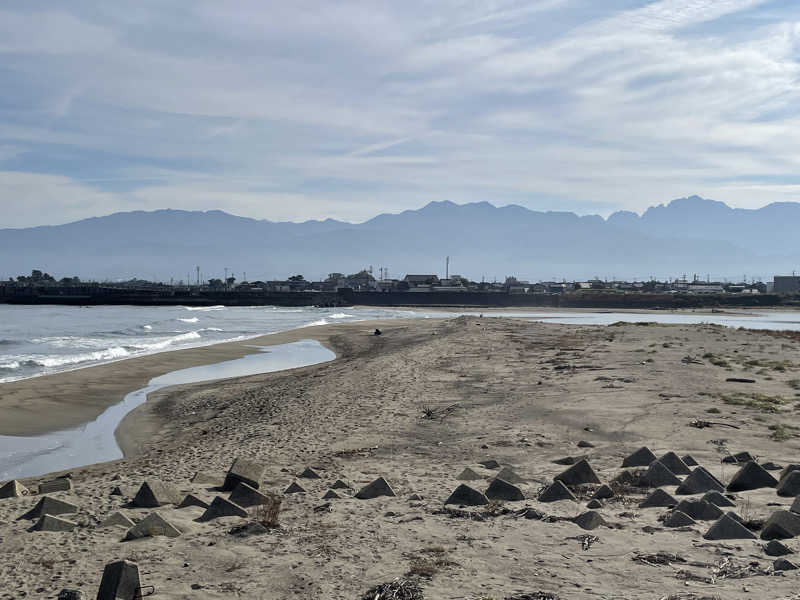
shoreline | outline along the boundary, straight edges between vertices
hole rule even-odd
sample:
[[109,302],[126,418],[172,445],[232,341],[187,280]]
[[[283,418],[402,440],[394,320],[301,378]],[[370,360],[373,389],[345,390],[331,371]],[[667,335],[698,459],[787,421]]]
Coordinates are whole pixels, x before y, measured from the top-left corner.
[[[32,436],[80,426],[93,420],[109,407],[122,401],[128,393],[146,387],[151,379],[172,371],[238,359],[257,352],[255,346],[269,346],[294,342],[304,338],[314,339],[333,351],[328,340],[343,326],[384,327],[389,323],[402,323],[419,319],[401,317],[309,326],[230,341],[160,352],[8,382],[0,383],[0,435],[19,436]],[[722,317],[756,317],[780,311],[760,308],[713,312],[703,309],[656,310],[644,309],[591,309],[540,307],[473,308],[465,307],[394,307],[398,310],[441,315],[433,318],[452,318],[459,314],[501,316],[513,312],[523,319],[525,314],[593,314],[714,315]]]
[[[125,459],[142,453],[145,441],[161,429],[163,423],[156,414],[158,405],[162,398],[174,394],[190,393],[196,386],[211,385],[223,386],[227,383],[233,383],[240,379],[273,373],[289,373],[333,361],[338,358],[337,353],[329,347],[310,337],[304,337],[303,341],[316,343],[332,354],[332,358],[317,360],[305,360],[295,366],[283,365],[275,369],[260,367],[255,371],[217,377],[205,378],[194,381],[162,384],[154,383],[125,395],[126,401],[133,393],[142,392],[145,400],[127,411],[117,424],[114,433],[115,443]],[[287,344],[280,343],[267,346],[258,346],[258,352],[246,355],[243,359],[256,358],[269,358],[273,351],[264,354],[263,350],[268,347],[285,348]],[[227,361],[227,363],[215,363],[198,367],[202,369],[212,369],[238,361]],[[150,382],[158,382],[157,378]],[[306,353],[307,358],[312,358]],[[151,387],[155,388],[147,391]]]
[[[434,305],[432,306],[399,306],[391,308],[413,312],[448,313],[468,312],[470,316],[479,314],[490,315],[494,313],[522,312],[539,313],[576,313],[599,314],[617,313],[626,314],[651,314],[655,315],[672,314],[726,315],[737,316],[756,316],[760,313],[777,312],[796,312],[800,309],[793,307],[738,307],[727,309],[695,308],[660,309],[634,308],[620,308],[616,309],[600,308],[557,307],[547,306],[537,307],[525,306],[485,307],[462,305]],[[370,308],[363,305],[354,305],[354,308]]]
[[313,339],[334,352],[330,339],[345,327],[364,327],[365,322],[370,330],[383,320],[302,327],[284,332],[272,333],[233,342],[225,342],[192,348],[167,351],[68,371],[0,384],[0,435],[17,436],[33,436],[76,427],[95,419],[107,408],[122,401],[128,393],[146,387],[153,378],[173,371],[238,359],[258,352],[257,346],[270,346],[295,342],[304,339]]

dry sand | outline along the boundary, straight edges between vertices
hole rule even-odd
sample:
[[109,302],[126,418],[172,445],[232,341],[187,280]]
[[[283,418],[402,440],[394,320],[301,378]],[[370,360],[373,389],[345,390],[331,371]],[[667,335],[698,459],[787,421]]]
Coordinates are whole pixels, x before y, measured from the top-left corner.
[[[498,599],[548,589],[563,598],[723,598],[796,598],[799,573],[713,579],[713,566],[730,559],[736,565],[772,565],[756,540],[709,542],[702,538],[709,521],[680,530],[665,529],[658,519],[665,509],[638,509],[643,493],[625,493],[598,510],[612,526],[585,531],[572,522],[525,519],[520,512],[527,505],[555,517],[573,517],[586,510],[583,502],[538,503],[537,491],[565,468],[552,460],[586,454],[603,482],[619,475],[622,458],[645,443],[658,455],[670,450],[691,455],[721,479],[730,480],[736,468],[719,462],[724,452],[748,450],[764,461],[799,463],[797,432],[786,428],[789,440],[773,441],[770,425],[800,426],[796,405],[800,342],[796,339],[707,326],[574,326],[473,318],[384,322],[382,337],[372,337],[373,322],[304,330],[301,337],[319,337],[340,356],[336,361],[290,371],[163,390],[125,419],[142,453],[119,461],[72,470],[75,491],[52,494],[80,505],[77,530],[61,533],[27,532],[30,522],[15,519],[35,504],[37,497],[0,500],[0,598],[55,598],[61,588],[78,588],[94,599],[105,562],[125,558],[139,562],[144,584],[156,586],[156,598],[327,598],[359,598],[371,586],[416,571],[426,599]],[[185,532],[180,537],[121,542],[125,530],[96,525],[116,509],[139,520],[152,510],[123,508],[126,498],[108,495],[114,486],[133,487],[157,477],[210,500],[216,491],[188,481],[197,470],[222,476],[235,457],[248,457],[266,465],[261,487],[281,493],[307,465],[319,470],[322,480],[297,479],[309,493],[285,495],[279,528],[245,539],[227,533],[247,520],[233,516],[199,524],[201,509],[164,507],[158,511]],[[468,465],[484,478],[470,484],[483,491],[495,472],[477,464],[492,458],[522,475],[525,500],[473,511],[473,520],[443,510],[443,502],[459,482],[454,477]],[[320,498],[336,479],[348,480],[356,489],[379,476],[386,477],[398,496],[359,501],[351,496],[325,504]],[[736,494],[736,512],[750,519],[764,518],[793,499],[777,497],[774,488]],[[724,402],[737,392],[756,392],[784,399],[776,414]],[[674,552],[687,562],[651,566],[632,559],[639,553]],[[708,353],[730,365],[686,364],[680,359]],[[729,423],[742,429],[689,427],[693,418]],[[745,375],[759,380],[756,385],[725,382],[726,377]],[[599,538],[585,551],[578,535]],[[581,439],[595,447],[578,448]]]

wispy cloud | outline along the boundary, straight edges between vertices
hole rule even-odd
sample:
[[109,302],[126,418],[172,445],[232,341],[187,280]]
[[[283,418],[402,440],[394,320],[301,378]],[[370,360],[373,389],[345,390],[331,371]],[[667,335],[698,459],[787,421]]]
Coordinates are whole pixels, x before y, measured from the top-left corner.
[[774,200],[800,199],[796,186],[776,183],[799,168],[795,142],[800,134],[800,6],[759,0],[584,1],[452,0],[401,3],[344,1],[329,4],[240,2],[233,6],[207,1],[163,5],[146,1],[121,7],[85,0],[73,3],[17,4],[0,12],[0,162],[0,198],[9,205],[5,225],[27,225],[140,207],[219,208],[257,217],[295,220],[329,216],[359,220],[381,211],[410,209],[432,200],[512,202],[538,208],[607,212],[614,208],[638,209],[696,192],[740,206],[758,206]]

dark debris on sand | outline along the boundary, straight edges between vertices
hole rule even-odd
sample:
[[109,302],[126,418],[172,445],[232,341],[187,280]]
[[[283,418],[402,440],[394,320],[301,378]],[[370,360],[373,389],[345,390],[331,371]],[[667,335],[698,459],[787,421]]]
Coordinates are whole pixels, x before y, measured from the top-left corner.
[[361,600],[424,600],[423,592],[419,585],[412,580],[400,577],[372,588],[363,595]]

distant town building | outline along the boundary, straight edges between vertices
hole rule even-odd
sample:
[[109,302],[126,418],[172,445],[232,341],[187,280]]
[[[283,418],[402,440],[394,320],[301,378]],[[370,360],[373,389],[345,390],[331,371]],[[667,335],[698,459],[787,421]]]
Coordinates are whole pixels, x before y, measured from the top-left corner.
[[693,282],[688,285],[687,291],[696,294],[716,294],[725,293],[722,285],[718,283],[711,283]]
[[774,278],[773,293],[796,293],[800,292],[800,276],[796,276],[775,276]]
[[409,288],[413,288],[422,286],[439,285],[439,280],[438,276],[430,274],[414,275],[416,274],[407,274],[403,280],[405,282],[409,285]]

